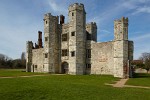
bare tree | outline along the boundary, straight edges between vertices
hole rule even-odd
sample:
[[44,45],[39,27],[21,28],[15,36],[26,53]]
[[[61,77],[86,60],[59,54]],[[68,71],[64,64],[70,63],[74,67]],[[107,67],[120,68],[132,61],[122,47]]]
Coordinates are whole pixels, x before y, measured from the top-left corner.
[[146,53],[142,53],[141,57],[138,59],[143,60],[145,66],[143,67],[147,70],[147,74],[150,69],[150,53],[144,52]]
[[21,63],[22,67],[25,67],[26,65],[25,52],[22,52],[21,57]]
[[25,52],[23,52],[22,51],[21,58],[22,61],[25,60]]

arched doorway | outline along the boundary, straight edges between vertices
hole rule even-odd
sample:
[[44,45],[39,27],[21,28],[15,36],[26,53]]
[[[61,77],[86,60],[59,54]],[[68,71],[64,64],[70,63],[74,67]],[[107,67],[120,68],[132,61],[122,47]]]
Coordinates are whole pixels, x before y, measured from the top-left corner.
[[68,68],[68,63],[67,62],[63,62],[61,65],[61,73],[64,74],[68,74],[69,69]]

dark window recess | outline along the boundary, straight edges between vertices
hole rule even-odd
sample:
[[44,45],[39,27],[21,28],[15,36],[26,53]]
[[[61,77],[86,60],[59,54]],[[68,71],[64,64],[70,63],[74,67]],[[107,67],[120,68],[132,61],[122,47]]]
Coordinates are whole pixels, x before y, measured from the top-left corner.
[[71,53],[71,57],[74,57],[75,55],[75,51],[72,51]]
[[92,40],[92,35],[90,33],[86,31],[86,36],[87,40]]
[[86,68],[89,69],[91,69],[91,64],[86,64]]
[[72,13],[72,16],[74,16],[74,13]]
[[37,65],[33,66],[36,68],[37,68]]
[[91,49],[87,49],[86,52],[86,58],[91,58]]
[[48,54],[46,52],[45,57],[46,58],[48,58]]
[[68,56],[68,51],[69,50],[66,49],[62,50],[62,56]]
[[75,32],[71,32],[71,36],[75,36]]
[[48,37],[45,37],[45,41],[48,41]]
[[62,41],[67,41],[67,34],[62,34]]
[[47,21],[44,22],[47,24]]

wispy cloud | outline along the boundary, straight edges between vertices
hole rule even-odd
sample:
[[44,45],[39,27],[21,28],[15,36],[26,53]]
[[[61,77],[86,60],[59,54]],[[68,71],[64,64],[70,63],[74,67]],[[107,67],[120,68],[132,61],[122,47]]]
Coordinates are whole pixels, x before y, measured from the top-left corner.
[[150,33],[143,33],[142,35],[138,35],[138,32],[137,35],[133,35],[135,36],[130,39],[134,41],[134,59],[138,59],[140,57],[141,53],[146,52],[150,52],[150,47],[149,49],[148,43],[150,43]]
[[135,12],[132,13],[132,15],[133,15],[141,13],[150,13],[150,7],[146,6],[142,7],[138,7]]
[[103,32],[108,34],[112,33],[110,31],[102,29],[101,32]]
[[64,3],[62,6],[62,3],[57,3],[56,0],[47,0],[48,3],[50,7],[53,11],[54,13],[61,14],[67,14],[67,9],[65,5],[64,7]]
[[150,39],[150,33],[146,33],[140,36],[135,35],[137,36],[132,38],[131,39],[131,40],[138,41],[147,40],[145,39]]

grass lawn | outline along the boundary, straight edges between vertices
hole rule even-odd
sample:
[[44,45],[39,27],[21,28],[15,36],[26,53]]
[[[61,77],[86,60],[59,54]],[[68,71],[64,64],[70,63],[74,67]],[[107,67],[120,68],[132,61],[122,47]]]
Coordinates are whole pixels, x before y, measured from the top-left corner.
[[33,77],[23,78],[19,77],[7,79],[0,79],[0,100],[150,100],[150,89],[129,88],[116,88],[109,86],[105,86],[104,83],[112,83],[118,79],[111,76],[91,75],[49,75],[47,76],[43,76]]
[[38,75],[42,74],[42,75],[47,73],[35,73],[29,72],[25,72],[25,69],[0,69],[0,77],[15,77],[20,76],[24,76],[28,75],[26,76],[33,75]]
[[135,76],[135,78],[130,78],[127,82],[126,84],[129,85],[142,86],[146,86],[150,87],[150,74],[144,73],[136,73]]

